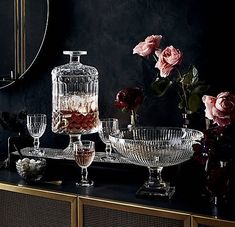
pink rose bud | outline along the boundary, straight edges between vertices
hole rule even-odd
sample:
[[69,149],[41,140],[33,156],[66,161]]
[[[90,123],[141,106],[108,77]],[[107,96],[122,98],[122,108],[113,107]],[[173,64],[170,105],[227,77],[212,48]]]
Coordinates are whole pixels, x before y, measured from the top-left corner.
[[137,54],[141,56],[145,57],[149,55],[154,54],[155,50],[159,48],[162,37],[161,35],[151,35],[146,38],[145,41],[141,42],[137,45],[135,46],[133,50],[133,54]]

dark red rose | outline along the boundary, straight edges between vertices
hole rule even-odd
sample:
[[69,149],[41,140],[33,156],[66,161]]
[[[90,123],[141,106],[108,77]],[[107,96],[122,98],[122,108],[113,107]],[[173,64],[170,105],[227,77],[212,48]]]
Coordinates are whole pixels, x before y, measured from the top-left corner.
[[130,111],[135,109],[142,103],[143,99],[143,94],[142,89],[139,88],[139,87],[136,87],[132,88],[126,88],[118,92],[116,96],[115,105],[118,108],[123,110],[127,110]]

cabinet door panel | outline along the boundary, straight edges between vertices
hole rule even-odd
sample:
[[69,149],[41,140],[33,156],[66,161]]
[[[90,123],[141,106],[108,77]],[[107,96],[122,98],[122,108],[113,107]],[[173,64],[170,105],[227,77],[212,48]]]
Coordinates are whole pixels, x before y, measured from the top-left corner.
[[235,227],[235,222],[231,221],[224,220],[215,218],[211,218],[202,216],[198,216],[194,215],[192,217],[192,227]]
[[76,224],[76,196],[72,197],[60,194],[56,194],[56,195],[46,191],[40,191],[23,188],[19,187],[15,187],[9,186],[10,191],[5,186],[3,190],[0,183],[0,212],[1,216],[0,227],[15,227],[19,226],[30,227],[70,227],[68,226],[74,227]]
[[142,227],[156,227],[154,226],[163,227],[185,227],[190,226],[190,216],[187,214],[153,208],[139,206],[137,205],[126,204],[120,203],[116,203],[112,201],[106,201],[84,198],[79,197],[79,226],[82,227],[94,226],[99,227],[124,227],[122,226],[135,227],[137,226]]

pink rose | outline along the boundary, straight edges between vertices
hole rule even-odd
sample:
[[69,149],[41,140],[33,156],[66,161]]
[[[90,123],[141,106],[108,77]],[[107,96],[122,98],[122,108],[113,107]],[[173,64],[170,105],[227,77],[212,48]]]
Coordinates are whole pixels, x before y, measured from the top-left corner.
[[145,41],[141,42],[137,45],[135,47],[133,50],[133,54],[137,54],[141,56],[145,57],[149,55],[154,53],[157,48],[158,50],[162,36],[160,35],[151,35],[146,38]]
[[205,111],[205,115],[208,119],[213,120],[212,109],[215,105],[216,99],[215,97],[211,96],[204,95],[202,98],[202,100],[204,103],[206,107]]
[[230,124],[231,120],[235,119],[235,95],[234,95],[229,92],[221,92],[221,93],[216,96],[218,97],[209,96],[205,95],[202,97],[202,101],[203,101],[206,107],[205,111],[205,115],[208,119],[213,120],[213,122],[218,124],[219,126],[223,127]]
[[174,46],[168,46],[170,47],[166,47],[161,53],[158,53],[159,58],[158,61],[155,66],[157,68],[160,70],[160,75],[161,77],[165,77],[169,76],[170,72],[173,70],[174,66],[181,63],[182,59],[182,54],[180,50],[173,47]]

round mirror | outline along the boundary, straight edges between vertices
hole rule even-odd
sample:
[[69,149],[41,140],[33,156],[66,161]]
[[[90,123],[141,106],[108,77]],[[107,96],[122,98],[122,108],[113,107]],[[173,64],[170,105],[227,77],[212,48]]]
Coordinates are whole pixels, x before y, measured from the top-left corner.
[[0,89],[8,86],[23,76],[33,63],[36,59],[41,49],[46,34],[49,16],[49,0],[32,1],[28,0],[1,0],[0,3],[0,48],[1,52],[0,57]]

